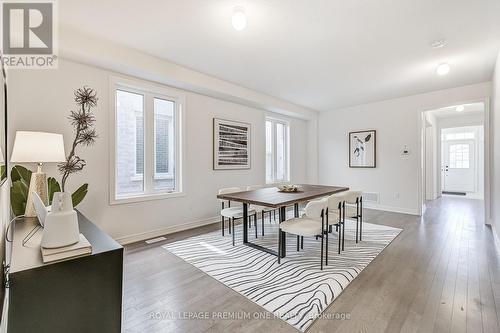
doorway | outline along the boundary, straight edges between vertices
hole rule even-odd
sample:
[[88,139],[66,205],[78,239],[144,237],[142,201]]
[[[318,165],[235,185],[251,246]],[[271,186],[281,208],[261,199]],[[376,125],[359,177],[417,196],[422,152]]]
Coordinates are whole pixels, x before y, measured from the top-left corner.
[[460,197],[465,199],[484,200],[486,191],[485,186],[485,161],[487,156],[485,146],[486,111],[484,101],[464,104],[453,105],[423,112],[422,120],[425,125],[422,129],[423,186],[422,197],[425,210],[425,203],[446,196]]
[[484,128],[482,124],[476,126],[454,127],[441,129],[441,193],[448,195],[460,195],[469,198],[480,199],[484,199]]

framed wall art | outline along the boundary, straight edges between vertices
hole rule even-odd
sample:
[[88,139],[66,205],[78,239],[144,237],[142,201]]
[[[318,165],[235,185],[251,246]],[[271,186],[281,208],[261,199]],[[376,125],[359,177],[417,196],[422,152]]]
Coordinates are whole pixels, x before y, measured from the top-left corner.
[[215,118],[213,120],[213,169],[216,170],[241,169],[250,169],[251,145],[251,125],[247,123]]
[[376,130],[367,130],[365,131],[358,131],[349,133],[349,167],[354,168],[376,168]]

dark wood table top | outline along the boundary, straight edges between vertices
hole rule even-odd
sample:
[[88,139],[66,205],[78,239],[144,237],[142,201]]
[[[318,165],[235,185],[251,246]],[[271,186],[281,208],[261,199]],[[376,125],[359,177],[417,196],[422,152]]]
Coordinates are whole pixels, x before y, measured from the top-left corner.
[[276,208],[293,204],[345,191],[349,190],[349,188],[345,187],[301,184],[303,190],[299,192],[280,192],[277,187],[272,187],[240,192],[221,194],[217,195],[217,198],[226,200],[246,203]]

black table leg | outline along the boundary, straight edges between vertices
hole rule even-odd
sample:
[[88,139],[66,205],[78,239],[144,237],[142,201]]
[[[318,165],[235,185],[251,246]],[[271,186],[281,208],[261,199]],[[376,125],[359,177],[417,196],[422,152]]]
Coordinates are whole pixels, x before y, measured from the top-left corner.
[[[247,203],[243,203],[243,243],[248,243],[248,205]],[[233,231],[234,233],[234,230]]]
[[299,217],[299,205],[300,204],[296,203],[294,205],[294,217],[297,218]]
[[[280,229],[281,237],[281,258],[285,258],[286,256],[286,234],[282,231]],[[279,215],[280,223],[286,220],[286,207],[284,206],[282,207],[280,207],[280,211]]]

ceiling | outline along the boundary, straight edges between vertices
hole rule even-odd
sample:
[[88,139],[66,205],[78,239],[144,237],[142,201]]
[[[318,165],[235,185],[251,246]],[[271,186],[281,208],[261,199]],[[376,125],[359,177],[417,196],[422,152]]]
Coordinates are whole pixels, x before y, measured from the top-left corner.
[[467,104],[463,104],[464,110],[460,112],[456,111],[458,105],[454,105],[430,111],[436,118],[452,118],[462,116],[483,115],[484,107],[483,103],[471,103]]
[[[491,79],[497,53],[500,46],[500,0],[379,0],[375,1],[357,0],[234,0],[105,0],[59,0],[60,29],[71,28],[83,33],[124,45],[225,80],[320,111],[327,111],[342,107],[487,81]],[[244,6],[248,21],[247,29],[239,32],[231,27],[231,17],[235,6]],[[451,65],[451,73],[441,78],[435,74],[436,65],[446,61]],[[429,45],[436,39],[446,39],[447,46],[435,50]]]

